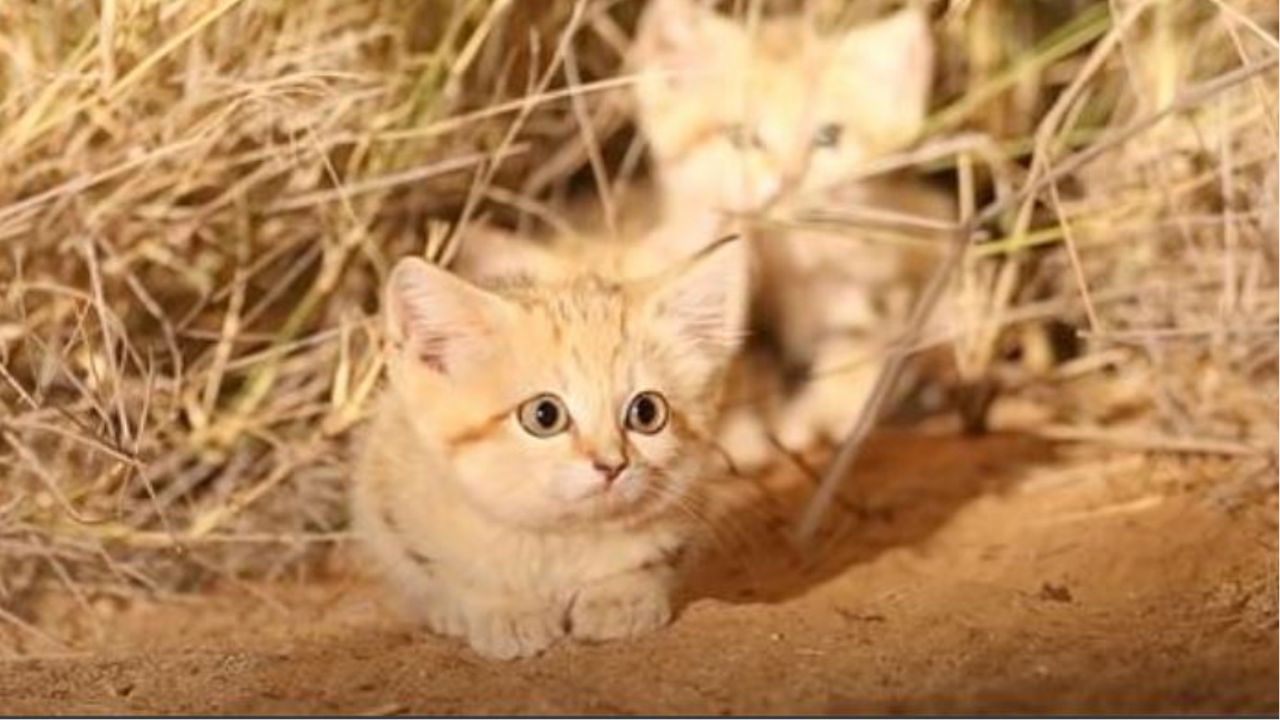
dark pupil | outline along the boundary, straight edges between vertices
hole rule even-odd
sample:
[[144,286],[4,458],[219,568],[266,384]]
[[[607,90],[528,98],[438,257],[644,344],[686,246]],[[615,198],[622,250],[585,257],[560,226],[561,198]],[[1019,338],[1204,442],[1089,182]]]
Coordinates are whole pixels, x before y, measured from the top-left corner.
[[637,421],[641,426],[647,426],[653,423],[656,418],[657,412],[656,406],[652,400],[646,397],[642,397],[636,401],[634,413]]
[[833,146],[839,143],[842,132],[842,127],[837,124],[827,124],[820,127],[816,134],[815,143],[820,146]]
[[727,129],[728,137],[731,143],[737,148],[758,147],[761,145],[761,141],[754,131],[741,124],[734,124]]
[[559,411],[553,402],[543,401],[538,404],[535,410],[535,420],[541,428],[548,429],[554,427],[558,421]]

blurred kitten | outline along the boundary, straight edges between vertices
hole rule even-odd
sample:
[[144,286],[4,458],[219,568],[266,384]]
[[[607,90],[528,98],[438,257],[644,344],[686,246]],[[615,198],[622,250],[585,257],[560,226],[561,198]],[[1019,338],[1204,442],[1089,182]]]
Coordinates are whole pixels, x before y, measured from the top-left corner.
[[[764,18],[750,27],[688,0],[654,0],[643,17],[634,48],[639,122],[652,149],[664,221],[648,240],[667,257],[692,252],[727,215],[767,212],[771,221],[792,221],[818,208],[879,207],[936,220],[953,217],[950,202],[917,186],[857,180],[868,161],[904,147],[918,134],[925,118],[932,76],[933,46],[925,14],[913,8],[833,36],[819,35],[803,17]],[[776,432],[784,445],[800,450],[820,436],[833,440],[843,436],[875,379],[885,344],[904,320],[912,293],[935,255],[909,243],[868,241],[829,230],[781,228],[776,222],[758,225],[753,232],[754,324],[778,344],[786,363],[809,377],[777,421]],[[732,449],[736,457],[761,457],[750,431]]]
[[392,273],[384,297],[390,381],[365,440],[353,497],[354,524],[377,565],[416,613],[438,633],[461,637],[484,656],[511,658],[536,654],[563,636],[595,641],[630,636],[660,627],[670,619],[680,557],[693,534],[713,456],[708,440],[728,367],[742,340],[747,301],[742,242],[726,242],[652,276],[620,280],[611,272],[513,266],[493,269],[473,283],[415,258],[402,260]]

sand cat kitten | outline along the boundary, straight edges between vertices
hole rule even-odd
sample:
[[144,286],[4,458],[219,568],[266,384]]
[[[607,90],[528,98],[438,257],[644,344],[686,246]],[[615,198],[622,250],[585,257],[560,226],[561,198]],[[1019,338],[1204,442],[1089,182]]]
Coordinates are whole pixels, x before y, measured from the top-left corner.
[[[911,9],[836,35],[821,35],[799,17],[764,18],[751,28],[690,0],[654,0],[643,17],[633,53],[640,76],[636,89],[640,126],[652,148],[665,222],[651,240],[675,253],[694,251],[687,240],[715,235],[703,226],[719,223],[726,214],[767,212],[782,219],[817,206],[900,204],[901,195],[853,180],[869,159],[903,147],[919,132],[924,120],[932,76],[932,43],[924,13]],[[809,370],[810,380],[781,418],[777,430],[785,445],[802,448],[817,432],[832,439],[843,434],[875,375],[881,342],[888,337],[886,306],[906,307],[900,292],[906,276],[923,271],[933,254],[915,258],[900,245],[869,243],[830,232],[760,229],[753,233],[755,322],[778,340],[789,364]],[[947,203],[924,197],[927,215],[947,215]]]
[[414,258],[402,261],[392,273],[385,296],[390,383],[370,427],[357,472],[353,503],[354,523],[381,569],[415,612],[437,632],[464,638],[476,651],[498,659],[534,655],[562,637],[598,640],[628,636],[657,628],[669,620],[679,557],[692,536],[702,482],[714,471],[707,441],[724,374],[742,339],[747,295],[739,241],[713,247],[657,276],[622,282],[587,273],[538,282],[509,272],[482,287]]

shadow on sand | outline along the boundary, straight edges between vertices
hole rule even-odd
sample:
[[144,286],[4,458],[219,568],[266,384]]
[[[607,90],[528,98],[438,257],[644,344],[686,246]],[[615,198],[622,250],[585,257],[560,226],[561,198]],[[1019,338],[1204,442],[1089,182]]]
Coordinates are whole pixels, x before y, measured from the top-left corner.
[[713,523],[715,540],[711,551],[698,561],[687,592],[689,601],[708,597],[736,603],[779,602],[799,595],[855,564],[867,562],[889,549],[921,545],[967,503],[983,495],[1002,492],[1030,465],[1050,460],[1052,452],[1048,443],[1024,436],[992,435],[983,437],[927,436],[893,429],[873,435],[811,544],[801,549],[791,534],[830,454],[786,461],[762,477],[729,479],[721,489]]

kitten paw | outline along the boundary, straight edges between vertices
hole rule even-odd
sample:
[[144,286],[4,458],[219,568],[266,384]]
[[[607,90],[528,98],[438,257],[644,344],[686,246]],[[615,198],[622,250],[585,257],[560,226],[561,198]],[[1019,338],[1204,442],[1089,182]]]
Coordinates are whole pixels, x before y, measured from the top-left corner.
[[763,469],[773,461],[773,450],[764,424],[758,416],[745,410],[732,411],[725,419],[719,434],[720,445],[738,473],[753,474]]
[[660,628],[670,622],[672,611],[669,591],[666,584],[647,573],[629,573],[602,581],[583,590],[570,609],[570,635],[578,640],[599,641],[637,636]]
[[425,605],[419,613],[429,628],[437,634],[448,637],[465,637],[467,630],[466,618],[459,607],[452,603],[437,600]]
[[416,606],[419,616],[431,631],[443,636],[463,639],[477,653],[488,658],[504,660],[533,656],[544,650],[565,634],[561,614],[547,607],[497,600],[464,592],[460,593],[454,590],[434,592]]
[[863,409],[869,395],[869,383],[859,382],[856,378],[837,383],[827,383],[819,388],[814,388],[815,399],[810,408],[810,422],[814,433],[819,441],[835,444],[842,442],[852,429]]
[[803,394],[794,399],[783,409],[774,432],[779,444],[789,452],[799,454],[803,453],[811,448],[817,443],[819,434],[812,401],[807,395]]
[[868,398],[875,379],[875,367],[866,372],[852,372],[812,381],[791,401],[782,414],[777,432],[780,443],[792,452],[802,452],[822,442],[838,444],[848,435]]
[[471,648],[480,655],[496,660],[509,660],[537,655],[552,645],[556,640],[565,634],[560,616],[542,609],[535,610],[473,612],[466,618],[466,639]]

